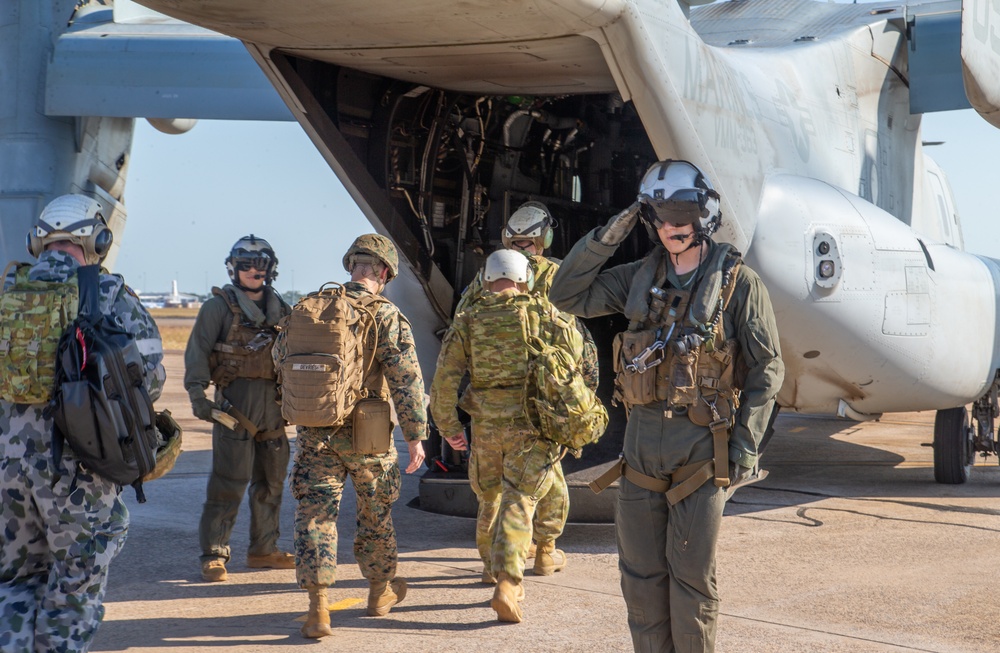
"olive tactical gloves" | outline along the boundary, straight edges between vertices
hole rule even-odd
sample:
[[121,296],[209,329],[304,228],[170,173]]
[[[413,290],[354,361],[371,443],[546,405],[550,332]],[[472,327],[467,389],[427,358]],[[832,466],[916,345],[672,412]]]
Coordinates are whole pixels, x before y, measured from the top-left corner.
[[641,202],[637,201],[630,206],[616,215],[603,227],[598,231],[597,235],[598,239],[602,244],[612,246],[620,244],[628,235],[634,227],[638,217]]
[[204,397],[192,399],[192,412],[196,418],[207,421],[212,421],[212,409],[218,409],[218,406],[212,401]]

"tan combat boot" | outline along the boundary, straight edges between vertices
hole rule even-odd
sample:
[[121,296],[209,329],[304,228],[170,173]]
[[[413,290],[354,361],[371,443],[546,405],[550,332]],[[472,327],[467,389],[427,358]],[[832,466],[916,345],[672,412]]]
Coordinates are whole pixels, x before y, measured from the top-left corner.
[[392,607],[402,602],[406,595],[407,585],[405,580],[397,578],[391,581],[370,581],[370,588],[367,612],[368,616],[386,616]]
[[330,615],[328,601],[327,586],[319,585],[314,585],[307,588],[309,594],[310,604],[306,622],[300,629],[301,634],[307,638],[319,638],[334,634],[330,625]]
[[247,555],[247,566],[251,568],[295,569],[295,560],[294,555],[282,551],[276,550],[272,552],[264,555]]
[[490,607],[497,613],[500,622],[520,623],[523,619],[523,614],[519,602],[524,598],[524,590],[521,582],[516,582],[505,572],[499,572],[498,581]]
[[554,541],[538,542],[533,570],[535,575],[548,576],[562,570],[567,565],[567,560],[566,555],[563,550],[556,549]]
[[220,559],[212,559],[202,563],[201,570],[201,574],[204,581],[209,582],[218,582],[227,580],[227,572],[224,560]]

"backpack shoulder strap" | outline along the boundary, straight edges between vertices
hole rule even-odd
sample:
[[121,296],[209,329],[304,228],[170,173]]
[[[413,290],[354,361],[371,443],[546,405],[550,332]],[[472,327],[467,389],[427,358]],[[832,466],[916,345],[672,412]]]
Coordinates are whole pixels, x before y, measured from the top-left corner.
[[77,281],[79,289],[79,314],[88,316],[91,321],[95,321],[101,316],[100,305],[100,289],[99,285],[100,265],[88,265],[79,267],[77,271]]

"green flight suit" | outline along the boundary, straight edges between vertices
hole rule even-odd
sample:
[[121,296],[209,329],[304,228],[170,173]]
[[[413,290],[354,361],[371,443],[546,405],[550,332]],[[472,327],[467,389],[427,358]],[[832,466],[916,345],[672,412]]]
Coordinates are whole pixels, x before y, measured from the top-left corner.
[[[272,378],[236,378],[224,388],[215,387],[213,400],[218,404],[225,398],[259,430],[257,437],[251,436],[243,426],[233,430],[213,422],[212,441],[212,465],[199,529],[202,562],[215,559],[230,560],[229,541],[242,499],[249,485],[250,525],[250,542],[247,555],[266,555],[277,550],[281,500],[291,452],[277,397],[276,381]],[[202,304],[186,347],[184,385],[192,401],[204,397],[212,378],[210,359],[214,346],[227,338],[235,315],[226,300],[219,294]],[[264,299],[257,305],[235,286],[227,285],[224,290],[233,292],[243,312],[242,320],[270,331],[292,309],[270,286],[264,286]]]
[[[710,481],[672,507],[663,493],[646,490],[621,477],[616,518],[622,589],[635,651],[697,653],[713,651],[719,603],[715,573],[715,552],[725,499],[724,491]],[[757,447],[764,434],[784,373],[772,307],[766,290],[757,274],[745,265],[738,266],[734,292],[722,316],[726,335],[739,343],[738,364],[746,367],[740,405],[730,428],[729,460],[739,465],[752,468],[757,458]],[[634,282],[645,259],[600,270],[618,247],[601,244],[595,230],[576,243],[554,278],[549,299],[560,309],[584,317],[623,313],[641,301],[648,301],[650,286]],[[666,481],[682,465],[713,458],[713,445],[711,431],[669,411],[664,401],[631,407],[624,440],[624,457],[629,466],[643,474]],[[667,260],[665,278],[653,279],[663,289],[684,287]],[[691,288],[697,289],[705,263],[693,273]],[[647,256],[664,255],[661,244]],[[706,261],[719,245],[710,242]]]

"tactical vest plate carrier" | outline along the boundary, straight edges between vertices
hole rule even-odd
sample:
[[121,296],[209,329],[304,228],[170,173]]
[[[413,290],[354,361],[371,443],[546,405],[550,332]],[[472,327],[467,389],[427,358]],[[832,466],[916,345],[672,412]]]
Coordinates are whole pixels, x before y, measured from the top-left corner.
[[215,343],[209,357],[209,364],[212,380],[218,388],[224,388],[237,378],[260,379],[275,379],[276,375],[272,358],[272,349],[276,335],[274,327],[259,327],[246,323],[243,312],[234,294],[229,290],[213,287],[213,294],[222,297],[230,308],[232,320],[224,341]]
[[55,379],[57,350],[61,336],[78,313],[79,291],[75,277],[63,282],[29,281],[30,264],[17,264],[14,283],[0,295],[0,399],[15,403],[31,404],[46,403],[52,396]]

